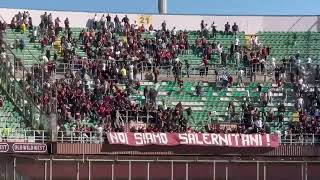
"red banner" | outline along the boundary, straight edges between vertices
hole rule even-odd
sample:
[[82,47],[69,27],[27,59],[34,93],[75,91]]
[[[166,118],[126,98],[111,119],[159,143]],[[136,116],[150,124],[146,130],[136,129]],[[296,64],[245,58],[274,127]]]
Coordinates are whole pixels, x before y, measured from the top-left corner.
[[209,146],[217,146],[240,147],[278,147],[279,143],[279,136],[276,134],[229,134],[199,133],[111,133],[107,133],[108,143],[110,144],[120,144],[134,146],[157,145],[171,146],[180,145],[186,145]]

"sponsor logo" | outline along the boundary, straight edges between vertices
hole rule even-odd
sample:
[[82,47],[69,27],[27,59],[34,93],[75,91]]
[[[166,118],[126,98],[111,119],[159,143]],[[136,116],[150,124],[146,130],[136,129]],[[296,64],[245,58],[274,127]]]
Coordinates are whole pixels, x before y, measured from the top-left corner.
[[25,153],[42,153],[47,152],[47,146],[46,144],[34,143],[14,143],[12,146],[12,151],[15,152],[20,153],[18,152]]

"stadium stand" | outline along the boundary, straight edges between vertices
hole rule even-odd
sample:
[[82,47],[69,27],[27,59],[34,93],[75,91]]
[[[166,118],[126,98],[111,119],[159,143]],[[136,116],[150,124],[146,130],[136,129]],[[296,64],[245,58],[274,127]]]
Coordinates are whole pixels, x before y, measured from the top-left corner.
[[288,58],[293,55],[299,52],[302,63],[308,63],[308,58],[314,59],[318,59],[319,50],[317,45],[319,37],[318,32],[259,32],[257,35],[263,43],[271,46],[272,50],[270,56],[274,58],[279,61],[286,57]]
[[9,101],[1,100],[1,105],[0,116],[1,120],[0,123],[0,127],[3,128],[9,127],[13,129],[20,128],[25,128],[25,125],[23,119],[20,114],[16,111],[14,105]]
[[[31,14],[18,12],[4,33],[5,50],[15,67],[24,67],[31,73],[21,82],[31,87],[30,94],[39,108],[46,114],[58,113],[59,130],[68,131],[118,131],[159,132],[184,132],[188,131],[205,132],[233,132],[250,133],[257,132],[298,133],[302,132],[319,133],[319,110],[317,105],[318,91],[317,84],[308,83],[310,78],[319,79],[318,69],[310,68],[311,60],[316,60],[320,52],[317,48],[318,33],[306,32],[260,32],[250,37],[248,42],[245,32],[239,32],[238,25],[225,25],[224,30],[216,33],[216,27],[211,31],[203,21],[199,31],[181,31],[176,29],[168,30],[164,21],[161,30],[156,30],[151,26],[147,28],[137,25],[125,17],[121,20],[117,17],[112,21],[110,16],[94,18],[92,26],[86,29],[71,27],[68,19],[64,20],[64,28],[59,19],[45,13],[39,26],[32,25]],[[220,129],[213,125],[219,123],[236,124],[231,128]],[[137,127],[138,122],[149,125]],[[20,118],[14,118],[17,122]]]

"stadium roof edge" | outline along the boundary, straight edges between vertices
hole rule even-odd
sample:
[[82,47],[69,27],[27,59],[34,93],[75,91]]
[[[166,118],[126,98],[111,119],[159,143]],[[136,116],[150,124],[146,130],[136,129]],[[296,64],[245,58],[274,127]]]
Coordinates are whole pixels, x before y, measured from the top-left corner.
[[30,8],[20,8],[4,7],[0,7],[0,8],[11,9],[31,10],[48,11],[68,12],[75,12],[94,13],[101,13],[128,14],[134,14],[153,15],[175,15],[194,16],[236,16],[259,16],[276,17],[280,17],[278,16],[285,17],[294,17],[298,16],[307,17],[316,16],[320,16],[320,14],[313,14],[303,15],[299,14],[293,15],[273,14],[275,15],[265,14],[198,14],[184,13],[186,14],[180,13],[170,13],[166,14],[152,13],[131,12],[127,12],[111,11],[83,11],[65,10],[60,10],[48,9]]

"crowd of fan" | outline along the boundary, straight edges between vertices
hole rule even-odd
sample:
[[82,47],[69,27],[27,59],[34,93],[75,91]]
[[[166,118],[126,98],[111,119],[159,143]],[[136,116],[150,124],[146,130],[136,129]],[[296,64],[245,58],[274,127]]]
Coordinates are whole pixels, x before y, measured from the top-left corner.
[[[162,22],[162,30],[153,30],[152,24],[148,29],[149,33],[155,33],[156,39],[142,39],[141,33],[145,31],[143,25],[139,27],[135,24],[130,25],[127,16],[120,21],[117,15],[112,23],[109,15],[97,21],[95,16],[93,26],[82,31],[78,37],[73,37],[69,24],[69,20],[67,18],[64,23],[64,28],[60,28],[60,21],[57,17],[53,23],[53,15],[45,13],[41,17],[41,22],[38,28],[32,28],[32,21],[27,12],[19,13],[13,18],[11,28],[14,30],[19,30],[23,33],[26,33],[26,27],[32,32],[29,42],[39,41],[43,50],[55,42],[58,37],[61,41],[61,58],[64,62],[72,64],[78,64],[77,61],[82,63],[76,66],[80,71],[75,74],[70,70],[60,79],[54,81],[50,75],[54,71],[56,60],[60,59],[55,52],[53,61],[50,54],[50,50],[46,49],[46,54],[42,59],[44,64],[40,65],[34,65],[26,79],[27,87],[37,87],[42,89],[42,93],[36,101],[43,110],[49,114],[53,111],[57,109],[60,127],[74,130],[83,130],[97,127],[86,126],[81,124],[87,118],[96,125],[101,126],[105,125],[107,130],[108,124],[115,130],[120,130],[123,124],[115,121],[117,111],[130,110],[132,115],[136,111],[146,112],[146,110],[164,112],[156,104],[154,98],[147,97],[154,97],[153,88],[146,95],[146,103],[141,106],[135,104],[130,98],[131,91],[135,91],[139,89],[140,83],[137,77],[139,69],[139,63],[146,61],[150,65],[155,66],[153,70],[155,81],[159,71],[156,66],[172,64],[176,67],[180,66],[180,62],[173,61],[179,53],[184,53],[188,46],[187,36],[186,32],[176,30],[170,31],[166,29],[166,23]],[[87,55],[88,59],[80,59],[75,53],[75,47],[80,47]],[[122,90],[118,85],[120,82],[126,85],[126,91]],[[127,36],[126,40],[119,39],[116,35],[118,34]],[[92,91],[89,86],[91,78],[94,82],[94,87]],[[164,116],[160,119],[164,121],[169,119]],[[66,124],[70,124],[71,126],[65,127]]]
[[[238,37],[239,27],[235,22],[231,28],[228,22],[222,33],[236,37],[227,52],[219,42],[208,43],[208,38],[217,36],[218,26],[213,22],[211,26],[211,34],[209,27],[202,21],[200,25],[200,38],[196,40],[195,47],[189,47],[188,32],[175,29],[168,30],[165,21],[161,24],[161,29],[157,30],[151,25],[147,28],[135,22],[131,24],[127,15],[120,20],[116,15],[112,21],[109,14],[100,18],[96,14],[92,21],[92,26],[82,30],[79,37],[74,37],[68,17],[64,21],[64,27],[62,28],[58,17],[54,19],[52,15],[46,13],[41,16],[41,22],[38,27],[34,27],[29,12],[18,13],[12,20],[9,26],[14,30],[19,30],[23,33],[30,31],[30,42],[40,42],[42,49],[47,54],[41,58],[43,64],[35,65],[24,83],[35,89],[41,89],[42,93],[36,101],[47,114],[54,112],[58,113],[59,130],[92,131],[96,130],[117,131],[180,132],[194,131],[189,125],[188,120],[193,119],[191,108],[183,107],[181,103],[172,108],[157,105],[157,90],[153,88],[144,90],[145,102],[141,105],[134,102],[130,96],[140,90],[140,82],[137,76],[141,70],[141,63],[146,63],[148,68],[153,74],[153,79],[156,83],[160,66],[167,66],[169,70],[173,72],[176,81],[183,87],[183,82],[180,76],[182,65],[177,55],[187,53],[192,48],[202,57],[201,65],[205,70],[202,75],[207,74],[211,57],[214,53],[218,54],[222,64],[226,66],[228,58],[236,59],[237,64],[243,64],[248,67],[255,65],[252,72],[259,70],[265,71],[269,60],[270,48],[261,44],[256,36],[252,36],[250,40],[251,47],[244,50]],[[317,87],[312,94],[303,80],[305,73],[303,73],[304,68],[299,61],[299,54],[289,60],[283,59],[283,66],[277,66],[274,59],[269,62],[274,74],[274,80],[280,89],[287,78],[285,66],[289,63],[296,67],[296,72],[290,74],[290,80],[294,84],[297,97],[296,109],[299,113],[299,122],[292,125],[286,132],[299,133],[303,132],[312,133],[319,132],[318,125],[320,102],[313,105],[318,98]],[[270,132],[270,128],[262,122],[269,121],[277,121],[279,127],[283,125],[285,108],[284,104],[279,105],[277,117],[273,111],[265,113],[251,103],[248,97],[242,105],[243,117],[240,124],[232,128],[226,128],[222,129],[215,126],[207,125],[199,132],[235,132],[239,133]],[[124,111],[129,111],[129,117],[152,117],[147,119],[152,125],[146,127],[129,126],[122,120],[118,118]],[[76,74],[69,69],[61,79],[53,79],[51,75],[55,68],[58,61],[71,64],[76,64],[75,68],[79,70]],[[272,92],[262,92],[260,87],[262,107],[271,102]],[[224,88],[233,84],[232,76],[225,72],[221,74]],[[49,47],[59,39],[60,54],[55,52],[52,59]],[[229,109],[230,119],[235,119],[235,106],[230,102]],[[79,58],[76,53],[76,48],[80,48],[86,53],[88,58]],[[241,85],[244,77],[244,69],[239,69],[237,78]],[[155,35],[156,39],[146,39],[141,36],[145,31]],[[24,40],[20,39],[15,48],[20,47],[21,52],[24,48]],[[197,90],[198,96],[202,94],[200,84]],[[319,81],[319,65],[315,75]],[[6,25],[2,22],[0,28],[5,30]],[[89,85],[93,79],[94,89]],[[208,118],[216,115],[209,113]],[[125,84],[125,91],[120,84]],[[187,116],[183,115],[183,111],[186,111]]]

